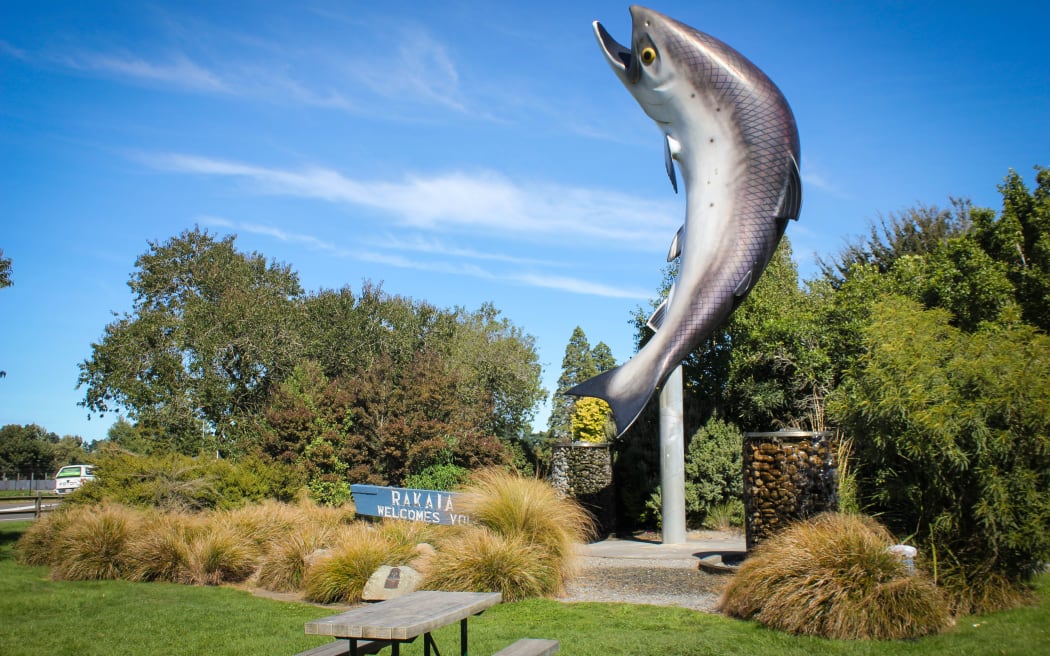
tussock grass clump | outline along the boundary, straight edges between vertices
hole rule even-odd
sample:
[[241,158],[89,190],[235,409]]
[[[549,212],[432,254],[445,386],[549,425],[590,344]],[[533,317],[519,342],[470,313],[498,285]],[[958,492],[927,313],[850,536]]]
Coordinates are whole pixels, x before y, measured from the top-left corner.
[[594,519],[586,510],[573,500],[561,494],[545,481],[521,476],[496,468],[477,472],[464,489],[459,506],[477,523],[506,538],[515,538],[526,544],[538,546],[544,550],[551,564],[562,577],[569,577],[576,571],[575,546],[594,536]]
[[385,564],[397,565],[402,563],[391,561],[392,545],[380,532],[365,524],[354,524],[340,533],[329,551],[315,560],[308,567],[302,582],[305,600],[319,603],[354,602],[360,600],[365,585],[375,569]]
[[563,593],[563,578],[557,562],[551,558],[549,551],[541,545],[528,542],[522,535],[503,535],[480,525],[462,528],[449,536],[437,552],[423,585],[424,588],[454,591],[467,591],[502,592],[504,601],[513,601],[534,597],[554,596]]
[[946,600],[934,583],[923,574],[909,575],[898,558],[886,550],[894,542],[887,530],[870,518],[857,515],[827,513],[807,522],[798,523],[760,545],[744,563],[727,588],[722,598],[721,609],[731,616],[754,619],[767,626],[794,634],[843,639],[890,639],[909,638],[936,633],[953,624]]
[[213,524],[207,530],[193,538],[188,544],[188,573],[190,582],[199,585],[218,585],[222,583],[244,581],[256,570],[258,556],[258,552],[254,545],[245,542],[237,532],[226,526]]
[[311,556],[326,545],[332,530],[324,527],[310,526],[291,532],[273,540],[265,554],[261,558],[257,575],[257,584],[264,589],[279,592],[299,591],[303,586],[303,581]]
[[137,532],[128,539],[126,558],[126,579],[137,581],[160,581],[176,583],[191,583],[190,566],[191,557],[189,543],[207,530],[206,525],[193,515],[178,513],[162,513],[142,523]]
[[435,526],[422,522],[389,519],[382,522],[377,529],[390,546],[390,559],[399,563],[407,563],[418,555],[417,546],[423,543],[428,543],[435,538],[436,534]]
[[51,565],[51,578],[58,580],[92,580],[121,578],[126,567],[126,547],[128,540],[141,520],[141,514],[126,507],[114,505],[88,506],[71,509],[66,516],[67,523],[62,531],[57,535]]
[[56,552],[60,544],[59,538],[68,526],[70,520],[68,510],[65,508],[49,513],[31,524],[19,540],[15,548],[16,559],[20,564],[35,566],[48,566],[56,560]]

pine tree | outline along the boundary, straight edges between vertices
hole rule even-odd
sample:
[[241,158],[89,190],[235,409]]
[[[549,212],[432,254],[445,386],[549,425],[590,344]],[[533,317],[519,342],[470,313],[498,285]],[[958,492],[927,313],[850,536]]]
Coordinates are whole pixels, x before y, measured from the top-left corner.
[[577,384],[592,377],[598,373],[589,343],[583,330],[578,325],[574,330],[566,347],[562,365],[562,372],[557,384],[557,388],[552,398],[552,410],[548,425],[550,440],[555,441],[571,439],[572,431],[571,419],[576,398],[563,393],[568,389]]

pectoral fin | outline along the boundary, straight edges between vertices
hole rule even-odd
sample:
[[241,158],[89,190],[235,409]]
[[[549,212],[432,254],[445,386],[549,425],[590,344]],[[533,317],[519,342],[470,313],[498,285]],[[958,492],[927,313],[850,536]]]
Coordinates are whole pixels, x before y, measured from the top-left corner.
[[750,289],[753,278],[753,269],[747,271],[734,290],[734,295],[737,297],[743,297]]
[[675,193],[677,193],[678,189],[672,154],[676,154],[680,148],[678,142],[668,135],[665,135],[665,167]]
[[802,198],[802,186],[799,167],[793,156],[789,166],[788,176],[782,191],[776,214],[776,218],[784,220],[797,220],[800,214]]
[[673,299],[676,289],[676,284],[672,284],[668,296],[652,314],[647,322],[647,326],[655,332],[661,328],[666,314],[667,308]]
[[667,301],[665,300],[651,315],[647,322],[647,326],[655,332],[659,330],[663,322],[666,313]]
[[685,227],[684,224],[675,234],[668,252],[667,259],[668,262],[672,261],[680,255],[681,255],[681,237]]

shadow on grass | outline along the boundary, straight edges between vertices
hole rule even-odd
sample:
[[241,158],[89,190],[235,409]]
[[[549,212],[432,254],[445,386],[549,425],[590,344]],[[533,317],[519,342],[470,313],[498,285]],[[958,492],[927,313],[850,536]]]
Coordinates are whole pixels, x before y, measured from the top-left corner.
[[14,545],[32,522],[26,520],[16,521],[0,522],[0,561],[14,560]]

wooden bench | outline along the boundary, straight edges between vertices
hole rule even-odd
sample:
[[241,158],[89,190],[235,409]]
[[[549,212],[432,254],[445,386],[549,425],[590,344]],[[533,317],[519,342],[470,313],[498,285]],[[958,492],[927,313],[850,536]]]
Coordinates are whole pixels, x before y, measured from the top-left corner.
[[[350,652],[350,641],[345,639],[340,639],[297,654],[294,656],[348,656]],[[391,645],[391,641],[377,640],[372,641],[366,640],[359,640],[357,644],[357,652],[359,655],[372,654],[376,654],[382,649]]]
[[494,656],[550,656],[559,650],[560,644],[558,640],[542,639],[521,639],[496,653]]

